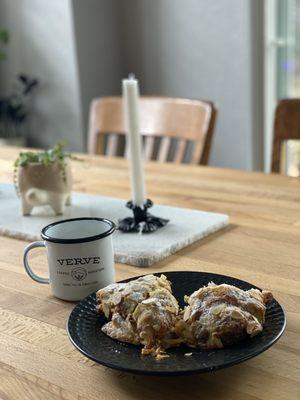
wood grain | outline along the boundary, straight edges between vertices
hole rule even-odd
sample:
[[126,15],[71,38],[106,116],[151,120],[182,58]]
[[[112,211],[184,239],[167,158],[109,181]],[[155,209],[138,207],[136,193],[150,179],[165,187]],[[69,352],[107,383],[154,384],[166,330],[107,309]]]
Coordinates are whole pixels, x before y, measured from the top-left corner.
[[[146,399],[196,399],[295,400],[300,398],[300,265],[300,188],[298,180],[278,175],[270,175],[204,167],[150,163],[146,166],[147,186],[150,197],[158,203],[229,213],[231,224],[227,229],[190,246],[150,268],[144,269],[123,264],[116,265],[117,278],[122,279],[148,272],[179,270],[201,270],[231,275],[272,291],[285,308],[288,320],[286,332],[280,341],[263,354],[243,364],[211,374],[174,378],[146,377],[120,373],[95,364],[77,352],[69,342],[65,330],[66,318],[75,304],[61,301],[51,296],[48,286],[35,283],[28,278],[22,266],[22,253],[26,242],[0,237],[0,399],[43,399]],[[74,184],[76,190],[128,199],[130,194],[127,160],[80,155],[85,162],[73,162]],[[12,163],[18,151],[12,148],[0,148],[0,182],[12,182]],[[34,253],[32,257],[33,268],[40,274],[47,274],[46,257],[42,250]]]

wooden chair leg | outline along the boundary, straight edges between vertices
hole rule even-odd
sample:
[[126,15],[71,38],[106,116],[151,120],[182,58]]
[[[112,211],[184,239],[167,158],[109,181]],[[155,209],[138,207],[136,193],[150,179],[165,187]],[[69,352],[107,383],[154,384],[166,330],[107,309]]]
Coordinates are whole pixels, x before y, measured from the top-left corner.
[[280,165],[281,147],[281,141],[275,141],[273,147],[272,167],[272,172],[275,173],[279,173],[280,171]]

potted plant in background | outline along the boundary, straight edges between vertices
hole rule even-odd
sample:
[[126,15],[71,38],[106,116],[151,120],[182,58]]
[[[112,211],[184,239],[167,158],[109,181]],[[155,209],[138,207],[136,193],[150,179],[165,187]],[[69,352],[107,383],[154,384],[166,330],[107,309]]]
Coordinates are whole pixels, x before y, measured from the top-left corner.
[[[6,97],[0,97],[0,144],[13,145],[17,145],[22,146],[26,144],[25,131],[25,124],[28,118],[29,112],[29,101],[33,92],[38,85],[38,80],[30,77],[24,74],[18,74],[12,93]],[[3,46],[7,45],[9,38],[8,32],[4,30],[0,30],[0,44]],[[2,47],[0,50],[0,61],[6,60],[6,55]]]
[[37,152],[21,152],[15,162],[14,177],[14,182],[17,193],[21,197],[23,215],[29,215],[35,206],[50,205],[56,214],[63,214],[66,205],[70,205],[71,200],[72,178],[69,159],[77,159],[70,154],[64,151],[64,145],[59,143],[52,149],[47,151]]
[[6,54],[4,49],[3,48],[8,44],[9,40],[9,34],[7,30],[2,30],[4,29],[0,30],[0,61],[2,61],[6,59]]

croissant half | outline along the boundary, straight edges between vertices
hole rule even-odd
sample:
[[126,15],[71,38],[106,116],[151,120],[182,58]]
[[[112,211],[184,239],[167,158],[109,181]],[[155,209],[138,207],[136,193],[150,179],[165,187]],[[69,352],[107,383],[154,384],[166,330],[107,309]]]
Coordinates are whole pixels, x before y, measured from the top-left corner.
[[239,341],[244,339],[248,336],[252,337],[263,331],[263,324],[265,320],[266,303],[272,299],[272,293],[265,291],[260,291],[256,289],[252,289],[245,291],[234,286],[225,284],[217,285],[211,283],[204,287],[199,289],[190,296],[185,296],[185,300],[188,304],[181,314],[182,319],[177,329],[177,333],[187,345],[207,349],[223,348],[224,346],[231,345]]
[[166,356],[164,351],[166,348],[180,344],[181,340],[175,333],[175,326],[178,320],[179,310],[177,301],[171,291],[171,284],[164,275],[157,277],[153,275],[148,275],[129,282],[111,285],[97,292],[98,309],[103,312],[107,318],[112,317],[110,321],[102,327],[102,331],[112,338],[135,344],[142,344],[144,347],[141,354],[152,354],[158,358],[162,358]]

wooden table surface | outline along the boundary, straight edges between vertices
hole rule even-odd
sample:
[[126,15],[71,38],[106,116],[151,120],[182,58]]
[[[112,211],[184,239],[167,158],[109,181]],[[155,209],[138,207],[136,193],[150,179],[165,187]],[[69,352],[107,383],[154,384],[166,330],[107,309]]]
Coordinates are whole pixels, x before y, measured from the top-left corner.
[[[118,280],[144,273],[173,270],[190,270],[207,271],[229,275],[249,281],[265,289],[270,289],[285,308],[288,320],[285,334],[273,347],[259,356],[242,364],[213,373],[193,376],[169,378],[135,376],[105,368],[85,358],[70,344],[65,330],[66,320],[74,304],[61,301],[51,296],[48,286],[36,283],[27,276],[22,265],[23,248],[27,243],[17,240],[0,237],[0,399],[104,399],[108,400],[127,399],[219,399],[268,400],[287,399],[292,400],[300,398],[300,284],[300,180],[280,176],[204,167],[149,163],[146,168],[148,195],[157,203],[180,206],[229,214],[231,223],[227,229],[209,237],[146,269],[120,264],[116,265]],[[74,190],[129,199],[130,193],[126,160],[95,157],[85,157],[85,163],[73,162]],[[12,162],[18,153],[12,148],[0,148],[0,182],[12,182]],[[43,251],[36,251],[32,257],[32,263],[36,271],[46,274],[46,258]]]

